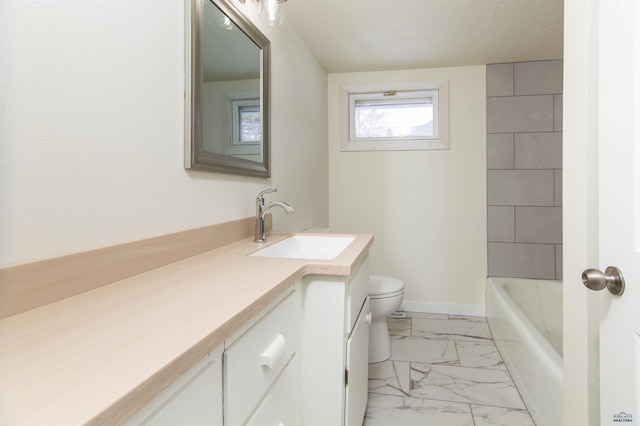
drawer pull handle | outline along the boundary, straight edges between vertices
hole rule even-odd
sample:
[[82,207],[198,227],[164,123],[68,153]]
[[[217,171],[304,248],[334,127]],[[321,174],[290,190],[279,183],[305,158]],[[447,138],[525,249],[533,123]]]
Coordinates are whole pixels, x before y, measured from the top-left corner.
[[274,340],[266,350],[262,353],[260,357],[261,361],[261,365],[271,368],[277,363],[282,356],[284,352],[285,343],[285,339],[280,333]]

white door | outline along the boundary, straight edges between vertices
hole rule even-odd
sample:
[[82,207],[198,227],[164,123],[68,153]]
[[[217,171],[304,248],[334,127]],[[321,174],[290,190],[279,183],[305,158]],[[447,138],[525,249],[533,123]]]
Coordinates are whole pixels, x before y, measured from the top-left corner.
[[640,313],[640,208],[640,3],[636,0],[599,0],[598,5],[598,59],[599,101],[598,105],[599,187],[599,265],[593,265],[603,271],[608,266],[619,267],[626,282],[626,287],[623,295],[615,296],[606,289],[599,294],[600,326],[600,416],[602,425],[640,424]]

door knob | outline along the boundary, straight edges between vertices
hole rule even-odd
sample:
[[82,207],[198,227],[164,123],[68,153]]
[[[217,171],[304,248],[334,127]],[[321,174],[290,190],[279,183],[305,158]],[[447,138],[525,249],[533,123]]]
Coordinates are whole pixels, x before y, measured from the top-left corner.
[[619,269],[613,266],[608,266],[604,273],[597,269],[587,269],[582,274],[582,282],[588,289],[599,291],[606,287],[613,295],[619,296],[623,294],[625,288],[625,284],[623,276]]

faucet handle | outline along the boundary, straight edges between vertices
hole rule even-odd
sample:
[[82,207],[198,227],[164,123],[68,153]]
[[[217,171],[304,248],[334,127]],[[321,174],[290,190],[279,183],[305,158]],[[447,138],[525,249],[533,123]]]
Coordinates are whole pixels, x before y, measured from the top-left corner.
[[277,190],[277,188],[275,187],[271,187],[273,188],[266,189],[262,191],[257,195],[257,199],[259,200],[263,200],[265,194],[270,193],[276,192]]

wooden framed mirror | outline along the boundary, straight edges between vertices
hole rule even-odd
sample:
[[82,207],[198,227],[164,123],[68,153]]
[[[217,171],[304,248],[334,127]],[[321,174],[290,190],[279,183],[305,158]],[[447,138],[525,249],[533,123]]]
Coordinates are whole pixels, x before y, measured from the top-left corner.
[[262,177],[270,177],[270,41],[228,0],[188,0],[186,18],[186,76],[185,111],[185,168],[223,173]]

